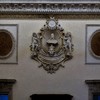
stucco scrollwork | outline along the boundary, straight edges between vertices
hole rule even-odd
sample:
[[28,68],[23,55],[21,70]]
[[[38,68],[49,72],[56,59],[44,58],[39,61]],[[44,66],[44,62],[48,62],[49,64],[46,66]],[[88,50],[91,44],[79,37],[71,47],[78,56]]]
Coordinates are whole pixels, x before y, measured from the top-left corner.
[[30,49],[32,53],[31,58],[41,63],[42,64],[38,67],[43,67],[47,72],[53,74],[51,73],[55,73],[55,71],[56,71],[61,67],[65,67],[63,66],[63,62],[64,62],[71,59],[72,58],[73,46],[72,41],[72,37],[70,32],[64,33],[64,30],[58,22],[58,20],[57,20],[52,17],[53,18],[48,19],[46,23],[43,28],[42,27],[39,33],[33,33],[32,36],[32,43],[31,41]]

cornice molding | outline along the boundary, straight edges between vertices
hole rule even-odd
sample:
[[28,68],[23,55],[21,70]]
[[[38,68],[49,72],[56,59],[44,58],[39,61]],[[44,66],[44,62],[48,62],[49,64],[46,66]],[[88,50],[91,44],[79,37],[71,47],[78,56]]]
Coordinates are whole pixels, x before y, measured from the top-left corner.
[[68,0],[68,1],[63,0],[55,1],[56,0],[49,2],[51,1],[45,0],[45,1],[43,0],[41,3],[37,0],[38,1],[33,0],[27,1],[28,0],[22,1],[22,0],[18,2],[18,0],[17,1],[13,0],[15,1],[9,1],[11,0],[5,1],[1,0],[0,3],[0,14],[22,14],[20,15],[29,14],[100,14],[100,1],[98,0],[94,2],[92,1],[94,0],[87,0],[87,3],[86,0],[78,0],[78,1],[76,0],[76,3],[75,1],[73,2]]

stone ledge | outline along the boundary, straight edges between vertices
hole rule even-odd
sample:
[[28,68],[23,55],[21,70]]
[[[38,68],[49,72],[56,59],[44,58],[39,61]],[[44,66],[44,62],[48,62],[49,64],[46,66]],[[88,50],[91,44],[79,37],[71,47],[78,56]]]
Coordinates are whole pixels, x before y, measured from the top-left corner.
[[14,79],[0,79],[0,84],[2,83],[6,83],[13,84],[17,81]]
[[85,80],[85,83],[88,84],[100,84],[100,80]]

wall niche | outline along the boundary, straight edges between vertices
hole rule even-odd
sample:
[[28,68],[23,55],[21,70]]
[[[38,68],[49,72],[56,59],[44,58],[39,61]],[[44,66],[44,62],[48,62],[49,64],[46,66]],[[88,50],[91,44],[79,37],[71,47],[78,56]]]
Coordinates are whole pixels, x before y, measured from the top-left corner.
[[100,64],[100,25],[98,24],[94,25],[96,24],[87,24],[86,27],[86,51],[85,55],[86,53],[85,60],[86,64]]
[[91,52],[94,57],[100,58],[100,30],[98,30],[94,32],[90,39],[90,44],[91,42],[90,46]]
[[18,62],[18,25],[16,24],[0,24],[0,64],[17,64]]
[[12,53],[14,49],[14,38],[10,32],[6,30],[2,29],[0,31],[0,59],[5,59],[9,57]]

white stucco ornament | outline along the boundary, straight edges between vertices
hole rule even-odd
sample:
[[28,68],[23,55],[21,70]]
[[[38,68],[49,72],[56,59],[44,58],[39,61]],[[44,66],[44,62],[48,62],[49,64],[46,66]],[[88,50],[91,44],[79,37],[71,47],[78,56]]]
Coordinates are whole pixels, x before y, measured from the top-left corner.
[[47,72],[53,74],[51,73],[55,73],[55,71],[56,71],[61,67],[65,67],[63,66],[63,62],[64,62],[71,59],[72,58],[73,46],[72,41],[72,37],[70,32],[64,33],[64,30],[60,25],[56,19],[52,18],[50,18],[50,20],[49,18],[43,28],[42,27],[39,33],[33,33],[32,37],[32,41],[30,47],[31,53],[32,51],[31,58],[41,63],[42,64],[38,67],[43,67]]
[[54,30],[56,27],[56,21],[53,19],[51,19],[51,20],[47,22],[49,29]]

